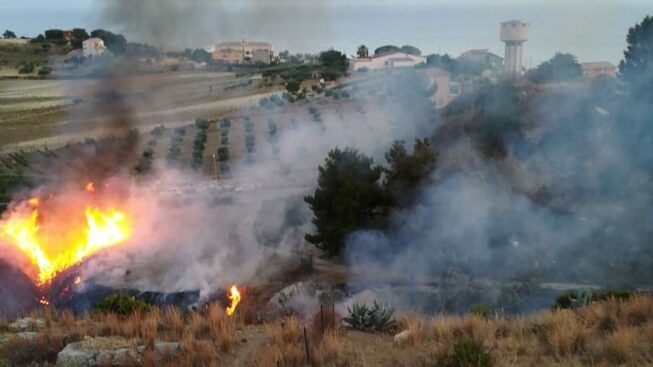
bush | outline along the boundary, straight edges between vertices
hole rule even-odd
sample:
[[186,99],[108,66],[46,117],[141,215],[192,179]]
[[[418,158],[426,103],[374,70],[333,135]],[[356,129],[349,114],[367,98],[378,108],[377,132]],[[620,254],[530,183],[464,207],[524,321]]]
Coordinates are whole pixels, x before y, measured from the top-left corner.
[[228,147],[219,147],[217,151],[218,160],[221,162],[226,162],[229,158],[229,151]]
[[628,300],[637,293],[633,291],[608,290],[595,293],[585,291],[579,292],[570,291],[562,294],[557,297],[555,302],[552,307],[552,309],[574,309],[586,306],[593,302],[609,300],[613,298],[622,301]]
[[161,125],[154,128],[150,131],[150,134],[153,136],[157,136],[157,137],[162,135],[165,129],[166,128],[162,125]]
[[220,126],[222,128],[226,128],[231,127],[231,120],[229,118],[225,118],[221,121]]
[[198,118],[195,120],[195,124],[197,128],[201,130],[205,130],[208,129],[209,125],[209,121],[206,119],[202,118]]
[[491,355],[483,349],[481,345],[466,337],[455,344],[453,352],[439,357],[435,365],[437,367],[489,367],[493,365],[493,360]]
[[246,133],[252,133],[253,131],[254,123],[249,120],[247,120],[244,125]]
[[345,318],[345,322],[350,325],[353,329],[363,331],[373,331],[382,332],[387,331],[394,327],[395,322],[392,318],[394,311],[381,303],[374,301],[373,305],[371,308],[363,304],[354,303],[350,309],[348,306],[348,317]]
[[144,301],[138,300],[135,297],[121,294],[116,294],[109,296],[97,305],[96,305],[95,309],[100,312],[106,314],[111,313],[123,316],[127,316],[133,313],[139,312],[141,313],[149,311],[151,307],[146,303]]
[[41,76],[46,76],[50,74],[52,70],[51,68],[47,66],[44,66],[39,70],[38,74]]
[[470,308],[470,313],[481,317],[488,317],[491,315],[493,310],[490,306],[482,304],[478,304],[473,306]]
[[28,63],[24,62],[18,70],[19,74],[30,74],[34,72],[36,66],[35,63],[29,62],[31,63]]
[[245,136],[245,141],[247,152],[250,153],[254,151],[255,141],[255,136],[251,134]]

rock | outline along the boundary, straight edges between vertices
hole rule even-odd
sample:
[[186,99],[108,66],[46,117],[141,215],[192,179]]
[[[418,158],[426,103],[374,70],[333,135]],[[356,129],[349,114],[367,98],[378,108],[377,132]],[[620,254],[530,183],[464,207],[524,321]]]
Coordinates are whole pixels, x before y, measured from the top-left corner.
[[41,318],[33,318],[28,317],[24,318],[18,319],[9,325],[10,328],[14,330],[26,330],[29,328],[41,328],[45,327],[45,320]]
[[[264,318],[268,320],[281,316],[289,314],[298,314],[304,317],[310,316],[315,312],[319,311],[320,304],[327,305],[331,303],[331,286],[326,284],[303,282],[298,282],[287,287],[277,293],[269,300],[264,312]],[[339,290],[336,294],[336,301],[342,297]]]
[[76,366],[77,367],[87,367],[94,366],[95,364],[92,351],[88,351],[81,348],[80,343],[71,343],[66,346],[63,350],[58,353],[57,358],[57,366],[62,367]]
[[406,343],[413,333],[411,330],[404,330],[394,336],[394,340],[395,344],[400,345]]
[[69,344],[58,354],[57,361],[57,366],[64,367],[72,366],[81,367],[87,367],[101,365],[110,365],[119,366],[124,365],[133,360],[136,361],[140,360],[135,340],[130,340],[114,337],[99,337],[93,338],[89,337],[85,337],[82,341]]
[[138,351],[132,348],[122,348],[114,351],[113,354],[114,358],[113,359],[113,366],[123,366],[139,360],[139,355]]
[[159,342],[155,343],[155,350],[157,353],[157,355],[163,355],[170,354],[175,356],[179,353],[180,347],[180,343],[174,342]]
[[25,340],[33,340],[43,335],[42,333],[36,332],[18,332],[20,333],[15,333],[16,337],[21,338]]

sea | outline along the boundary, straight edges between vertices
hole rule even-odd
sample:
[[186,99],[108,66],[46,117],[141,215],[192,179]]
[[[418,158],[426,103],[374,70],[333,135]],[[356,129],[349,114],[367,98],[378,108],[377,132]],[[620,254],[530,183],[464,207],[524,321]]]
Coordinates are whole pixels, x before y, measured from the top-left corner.
[[[628,29],[643,19],[648,14],[653,15],[653,0],[550,0],[546,1],[486,0],[383,1],[307,0],[269,0],[233,2],[219,1],[181,1],[182,7],[148,9],[144,6],[129,6],[137,2],[123,1],[125,17],[114,14],[107,18],[101,1],[78,0],[73,7],[73,1],[32,1],[35,5],[27,1],[19,2],[0,0],[0,29],[13,29],[20,35],[33,36],[48,28],[85,27],[90,30],[101,27],[124,33],[129,40],[190,47],[202,47],[222,41],[245,39],[271,42],[277,51],[288,50],[292,53],[312,53],[331,48],[353,55],[359,45],[364,44],[371,50],[383,45],[413,45],[422,50],[423,54],[435,53],[457,55],[471,49],[487,49],[503,57],[504,47],[499,38],[499,24],[514,19],[530,22],[530,36],[524,47],[524,63],[530,68],[560,52],[573,53],[581,61],[609,61],[616,64],[622,59]],[[203,4],[201,9],[191,9],[198,4]],[[167,10],[183,14],[166,14]],[[174,0],[161,0],[160,5]]]

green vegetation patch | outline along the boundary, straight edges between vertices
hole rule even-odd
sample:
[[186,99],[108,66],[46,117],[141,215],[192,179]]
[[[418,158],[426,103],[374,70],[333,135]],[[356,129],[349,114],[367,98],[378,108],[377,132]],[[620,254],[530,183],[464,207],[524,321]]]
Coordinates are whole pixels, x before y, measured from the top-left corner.
[[138,312],[146,312],[150,310],[150,305],[143,301],[135,299],[135,297],[122,294],[114,294],[104,299],[103,301],[96,305],[95,309],[100,312],[106,314],[113,313],[122,316],[126,316]]

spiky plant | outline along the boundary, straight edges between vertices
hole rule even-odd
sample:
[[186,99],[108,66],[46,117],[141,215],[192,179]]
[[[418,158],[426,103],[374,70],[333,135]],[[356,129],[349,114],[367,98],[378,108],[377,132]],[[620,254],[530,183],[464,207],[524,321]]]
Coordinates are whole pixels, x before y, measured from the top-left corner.
[[372,307],[362,304],[354,303],[350,309],[348,306],[348,317],[345,318],[346,323],[350,325],[353,329],[363,331],[372,331],[383,332],[389,330],[395,326],[395,322],[393,318],[394,309],[386,307],[384,304],[374,301]]

